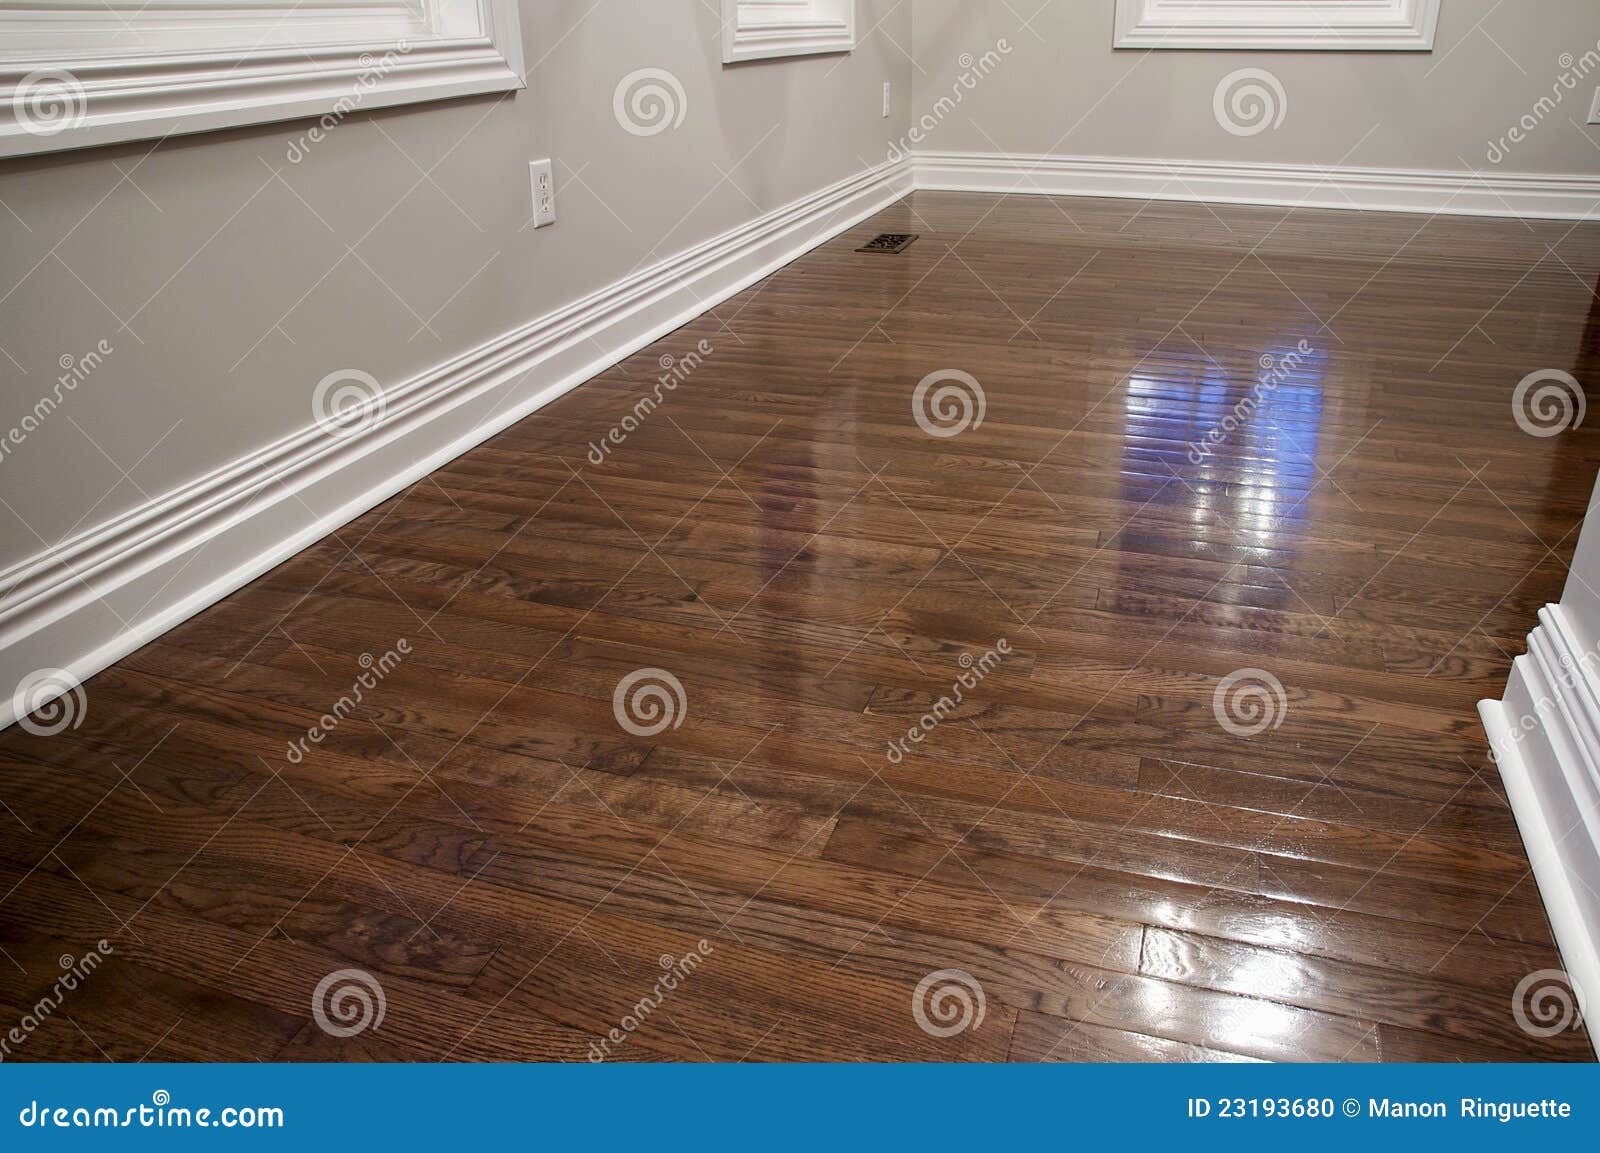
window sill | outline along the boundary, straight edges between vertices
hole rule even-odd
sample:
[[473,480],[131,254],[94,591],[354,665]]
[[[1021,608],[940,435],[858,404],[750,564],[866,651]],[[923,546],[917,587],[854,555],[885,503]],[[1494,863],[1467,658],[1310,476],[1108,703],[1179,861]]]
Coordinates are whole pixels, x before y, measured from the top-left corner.
[[1441,0],[1366,0],[1358,5],[1292,0],[1117,0],[1114,47],[1121,49],[1302,50],[1343,51],[1432,51]]

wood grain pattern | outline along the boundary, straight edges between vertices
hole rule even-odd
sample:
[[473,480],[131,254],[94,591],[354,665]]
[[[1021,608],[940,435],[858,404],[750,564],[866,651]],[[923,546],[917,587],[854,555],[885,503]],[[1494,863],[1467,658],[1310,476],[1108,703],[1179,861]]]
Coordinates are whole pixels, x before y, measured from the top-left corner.
[[[1600,227],[1257,208],[916,193],[413,486],[89,682],[77,724],[58,734],[0,733],[0,1017],[20,1020],[53,991],[63,964],[105,939],[112,953],[5,1055],[14,1060],[1588,1060],[1582,1028],[1539,1039],[1518,1027],[1511,1000],[1524,976],[1561,964],[1472,705],[1500,688],[1539,606],[1558,597],[1600,456],[1592,426],[1538,439],[1517,427],[1510,393],[1525,374],[1555,367],[1598,380]],[[970,373],[983,389],[983,420],[950,437],[925,433],[912,411],[917,382],[946,369]],[[343,969],[364,972],[384,993],[383,1023],[349,1037],[324,1027],[313,991]],[[664,725],[619,723],[618,683],[647,668],[671,673],[684,693]],[[1259,732],[1219,723],[1217,687],[1241,670],[1283,686]],[[975,1019],[948,1035],[912,1008],[926,979],[963,982]],[[654,407],[634,411],[664,369],[703,340],[713,349]],[[897,258],[853,252],[878,230],[917,230],[924,240]],[[588,448],[627,418],[628,435],[595,465]]]

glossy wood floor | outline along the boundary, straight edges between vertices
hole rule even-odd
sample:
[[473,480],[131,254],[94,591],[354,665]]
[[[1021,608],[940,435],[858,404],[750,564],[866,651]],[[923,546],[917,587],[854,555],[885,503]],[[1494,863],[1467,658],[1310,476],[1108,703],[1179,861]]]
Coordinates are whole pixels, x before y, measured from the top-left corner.
[[[1600,455],[1594,427],[1536,439],[1513,420],[1512,388],[1531,371],[1560,368],[1597,382],[1600,228],[1555,223],[917,193],[492,440],[87,684],[83,726],[53,737],[0,734],[0,1020],[17,1020],[100,937],[116,950],[9,1059],[589,1059],[606,1033],[614,1060],[1567,1060],[1593,1057],[1582,1031],[1535,1040],[1512,1013],[1518,982],[1560,962],[1473,708],[1499,691],[1541,604],[1558,598]],[[917,382],[941,369],[971,373],[984,393],[983,423],[953,437],[928,436],[912,417]],[[314,1020],[316,986],[344,968],[369,973],[385,993],[382,1025],[341,1039]],[[635,737],[613,712],[618,682],[646,668],[671,673],[685,694],[675,728]],[[1212,709],[1219,680],[1243,669],[1284,685],[1275,729],[1235,736]],[[919,981],[959,969],[983,990],[983,1020],[941,1038],[912,1013]],[[287,753],[385,652],[401,658],[304,757]],[[672,356],[683,381],[596,465],[589,447],[630,416]],[[907,754],[888,752],[964,675],[975,684]],[[900,257],[852,251],[888,229],[923,235]],[[1208,457],[1190,447],[1253,396]],[[667,968],[698,948],[702,958],[653,1005]]]

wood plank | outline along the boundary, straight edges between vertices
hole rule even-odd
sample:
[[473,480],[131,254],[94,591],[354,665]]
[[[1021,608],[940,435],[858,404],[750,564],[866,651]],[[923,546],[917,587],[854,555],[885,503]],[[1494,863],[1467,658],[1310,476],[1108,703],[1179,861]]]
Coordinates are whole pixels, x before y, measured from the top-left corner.
[[[1596,376],[1600,226],[1194,205],[922,193],[877,215],[401,492],[88,682],[81,723],[54,736],[0,732],[0,1010],[34,1004],[64,955],[106,935],[117,953],[27,1044],[30,1059],[580,1060],[656,986],[663,956],[711,945],[702,967],[605,1060],[1569,1060],[1589,1052],[1581,1030],[1542,1042],[1516,1029],[1508,999],[1524,975],[1561,964],[1472,704],[1497,691],[1541,604],[1558,596],[1600,459],[1600,430],[1528,438],[1507,409],[1507,385],[1538,364]],[[371,971],[390,998],[382,1029],[337,1039],[311,1019],[315,980],[341,966]],[[919,980],[947,967],[967,971],[987,996],[984,1024],[943,1041],[917,1028],[910,1002]],[[955,437],[928,437],[909,411],[917,380],[951,366],[977,374],[986,418]],[[641,737],[620,726],[611,699],[623,676],[663,668],[686,689],[683,722]],[[1284,687],[1281,723],[1244,737],[1218,723],[1217,684],[1242,669],[1268,670]],[[716,351],[599,466],[582,458],[682,350],[704,336]],[[866,234],[898,227],[924,237],[891,267],[853,253]],[[410,652],[357,694],[365,663],[404,640]],[[976,683],[962,675],[1004,637],[1011,652]]]

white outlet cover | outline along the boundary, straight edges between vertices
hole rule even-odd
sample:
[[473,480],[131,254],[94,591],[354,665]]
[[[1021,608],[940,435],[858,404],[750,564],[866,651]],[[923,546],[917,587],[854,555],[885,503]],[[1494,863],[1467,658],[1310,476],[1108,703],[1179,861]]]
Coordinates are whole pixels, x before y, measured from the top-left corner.
[[1600,88],[1596,88],[1595,97],[1588,119],[1588,123],[1593,124],[1600,124]]
[[530,161],[530,177],[533,205],[533,227],[537,229],[556,223],[555,191],[553,163],[550,159]]

